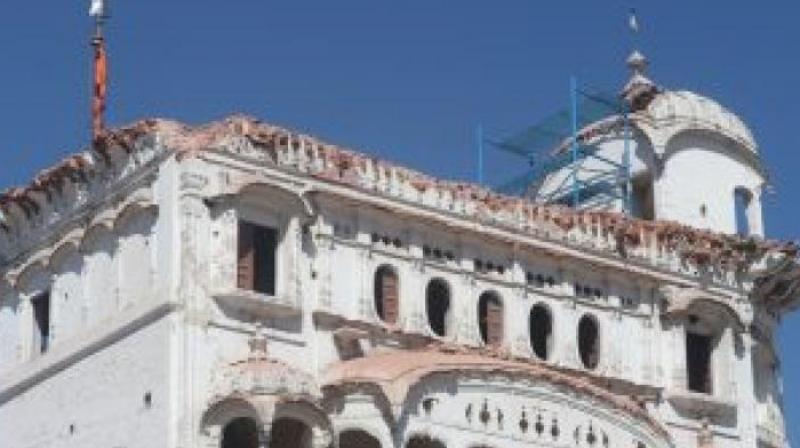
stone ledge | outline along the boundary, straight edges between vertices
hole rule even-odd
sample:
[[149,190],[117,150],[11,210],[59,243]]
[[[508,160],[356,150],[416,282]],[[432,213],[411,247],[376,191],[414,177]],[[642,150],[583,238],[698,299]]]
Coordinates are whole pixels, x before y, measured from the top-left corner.
[[672,389],[665,392],[664,396],[669,403],[680,411],[700,417],[708,417],[713,421],[722,420],[726,420],[735,417],[737,413],[737,407],[736,402],[722,397],[684,390],[676,390]]
[[287,297],[270,295],[242,289],[235,288],[235,289],[224,290],[218,291],[212,294],[214,300],[225,312],[242,313],[252,315],[259,318],[272,317],[292,317],[299,316],[302,311],[300,307]]

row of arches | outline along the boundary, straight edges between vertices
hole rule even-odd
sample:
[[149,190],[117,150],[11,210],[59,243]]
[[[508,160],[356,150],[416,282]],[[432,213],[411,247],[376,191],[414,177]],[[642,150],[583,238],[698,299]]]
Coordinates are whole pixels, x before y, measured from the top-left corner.
[[[230,421],[223,429],[219,448],[313,448],[312,433],[310,427],[302,421],[291,418],[279,418],[272,423],[268,437],[263,436],[255,420],[250,417],[239,417]],[[358,429],[350,429],[342,432],[338,435],[337,446],[341,448],[381,448],[382,446],[378,439],[366,431]],[[405,445],[406,448],[446,448],[445,444],[439,440],[426,436],[416,435],[409,438]]]
[[32,333],[34,340],[45,341],[50,338],[52,326],[59,339],[71,337],[87,325],[107,318],[120,309],[145,300],[150,292],[155,264],[153,227],[157,218],[156,208],[134,205],[126,206],[111,222],[94,225],[81,234],[81,238],[66,242],[44,258],[24,268],[13,285],[8,283],[0,286],[0,327],[6,328],[5,335],[13,350],[0,350],[0,364],[16,359],[15,346],[30,347],[23,355],[44,353],[46,344],[39,348],[26,342]]
[[[438,337],[446,337],[451,335],[454,327],[452,305],[451,289],[447,281],[438,277],[430,280],[425,287],[425,308],[429,330]],[[484,345],[498,347],[502,345],[505,337],[505,312],[502,298],[498,292],[490,290],[479,294],[477,306],[477,328],[481,341]],[[376,271],[374,279],[374,306],[377,316],[384,322],[391,325],[396,324],[399,314],[399,292],[400,284],[397,272],[391,265],[381,265]],[[553,350],[554,325],[550,308],[545,303],[537,303],[531,307],[528,317],[528,332],[531,350],[538,359],[548,360]],[[584,368],[595,369],[599,362],[599,327],[597,319],[592,314],[585,314],[578,323],[577,334],[579,356]]]

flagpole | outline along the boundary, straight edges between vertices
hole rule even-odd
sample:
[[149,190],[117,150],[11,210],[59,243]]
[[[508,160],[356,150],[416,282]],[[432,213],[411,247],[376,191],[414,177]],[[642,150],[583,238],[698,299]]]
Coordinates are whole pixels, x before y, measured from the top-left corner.
[[105,117],[106,101],[108,82],[108,72],[107,55],[105,45],[104,32],[104,25],[106,18],[103,1],[94,0],[90,14],[95,18],[95,28],[94,35],[91,40],[91,45],[93,49],[93,69],[91,113],[92,142],[96,144],[105,131]]

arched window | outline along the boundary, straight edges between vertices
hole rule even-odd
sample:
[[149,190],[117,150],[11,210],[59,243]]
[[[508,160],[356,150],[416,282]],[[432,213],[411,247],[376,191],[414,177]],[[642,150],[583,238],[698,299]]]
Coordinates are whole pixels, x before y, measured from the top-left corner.
[[270,432],[270,438],[269,448],[310,448],[311,442],[311,431],[308,425],[298,420],[290,418],[279,418],[273,422]]
[[348,430],[343,432],[339,436],[339,441],[338,448],[381,448],[380,442],[367,432],[360,430]]
[[503,316],[503,308],[502,301],[496,292],[485,292],[479,297],[478,310],[479,329],[481,337],[484,344],[497,347],[501,345],[503,340],[504,325]]
[[222,437],[221,448],[259,448],[258,433],[256,422],[252,418],[241,417],[233,420],[224,427]]
[[578,329],[578,342],[580,359],[584,367],[591,369],[596,369],[599,359],[599,329],[596,319],[592,316],[587,314],[580,319]]
[[413,436],[406,445],[406,448],[447,448],[441,441],[431,438],[427,436]]
[[374,303],[376,312],[380,319],[389,324],[396,324],[399,312],[399,282],[397,274],[393,267],[386,265],[382,265],[376,270],[374,281]]
[[445,280],[437,278],[430,281],[426,288],[426,306],[428,322],[431,329],[435,335],[442,337],[447,334],[447,327],[450,305],[450,292],[448,284]]
[[549,356],[552,344],[552,318],[550,312],[546,306],[542,304],[537,304],[532,307],[529,317],[529,330],[531,347],[534,353],[539,359],[546,360]]
[[752,194],[746,188],[738,187],[734,191],[734,198],[736,233],[743,236],[749,236],[751,232],[750,217],[749,215],[752,198]]

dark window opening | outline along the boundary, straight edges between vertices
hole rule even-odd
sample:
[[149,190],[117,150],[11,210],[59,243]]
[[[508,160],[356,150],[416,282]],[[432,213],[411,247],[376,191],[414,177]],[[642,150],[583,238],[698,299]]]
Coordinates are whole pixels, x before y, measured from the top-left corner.
[[348,430],[343,432],[339,436],[339,448],[381,448],[379,441],[367,432],[359,430]]
[[688,332],[686,336],[687,367],[688,381],[688,389],[691,391],[708,394],[712,394],[712,372],[711,365],[713,345],[712,338],[709,336]]
[[270,439],[269,448],[308,448],[311,444],[311,432],[309,427],[301,421],[289,418],[278,418],[273,424],[270,433]]
[[221,448],[259,448],[258,431],[256,423],[252,418],[235,418],[224,427],[222,437]]
[[751,231],[748,213],[752,197],[748,190],[740,187],[735,189],[734,193],[736,234],[743,236],[749,236]]
[[246,222],[239,221],[237,281],[239,288],[250,290],[265,294],[274,295],[276,290],[276,265],[278,241],[278,230]]
[[428,284],[426,290],[426,307],[428,320],[430,327],[434,334],[441,337],[445,336],[447,332],[447,321],[450,305],[450,293],[448,285],[443,279],[433,279]]
[[552,329],[552,319],[549,310],[543,305],[539,304],[534,306],[531,310],[529,317],[529,330],[531,347],[535,355],[540,359],[545,360],[548,358],[551,345]]
[[585,315],[580,319],[578,330],[578,341],[580,358],[583,366],[589,369],[596,369],[599,359],[599,330],[595,318],[589,315]]
[[425,436],[415,436],[410,439],[406,445],[406,448],[447,448],[441,441]]
[[631,194],[633,216],[646,220],[655,220],[655,212],[653,186],[653,179],[648,175],[635,177],[632,181],[632,196]]
[[50,295],[49,291],[39,295],[32,299],[32,304],[35,324],[34,339],[34,347],[40,353],[44,353],[48,350],[50,342]]
[[490,292],[484,292],[479,298],[478,310],[479,316],[479,328],[481,337],[484,344],[491,346],[498,347],[502,344],[503,340],[504,323],[503,318],[503,308],[501,300],[496,293]]
[[399,312],[399,281],[395,271],[391,266],[385,265],[378,268],[375,275],[374,282],[374,293],[375,309],[378,316],[381,320],[389,324],[396,324]]

